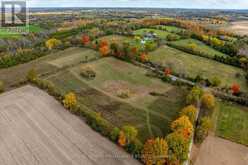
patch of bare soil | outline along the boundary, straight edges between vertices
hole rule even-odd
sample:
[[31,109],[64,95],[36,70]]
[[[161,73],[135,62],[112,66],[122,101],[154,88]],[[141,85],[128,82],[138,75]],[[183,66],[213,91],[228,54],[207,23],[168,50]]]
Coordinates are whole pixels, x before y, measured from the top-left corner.
[[212,136],[209,136],[202,145],[200,149],[198,157],[196,161],[195,165],[248,165],[248,148],[242,145],[220,138]]

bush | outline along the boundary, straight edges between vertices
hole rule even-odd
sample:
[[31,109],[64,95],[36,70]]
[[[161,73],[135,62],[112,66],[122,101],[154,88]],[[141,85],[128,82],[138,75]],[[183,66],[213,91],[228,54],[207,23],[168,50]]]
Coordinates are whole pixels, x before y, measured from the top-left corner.
[[200,87],[194,86],[196,87],[193,87],[189,94],[187,96],[186,101],[188,104],[192,104],[196,105],[198,101],[200,101],[201,96],[202,98],[203,93],[202,89]]
[[211,128],[211,122],[210,118],[207,117],[203,117],[200,121],[198,125],[197,126],[195,136],[195,142],[198,143],[202,143],[208,135],[208,133]]
[[80,74],[83,78],[90,79],[94,79],[96,76],[96,74],[94,70],[90,67],[82,67],[80,73]]
[[69,93],[64,96],[64,98],[63,103],[64,107],[70,110],[73,110],[77,105],[77,100],[76,95],[72,92]]
[[37,81],[38,77],[38,75],[35,69],[31,69],[30,72],[29,70],[26,76],[26,79],[30,82],[35,83],[33,82]]
[[4,84],[1,80],[0,83],[0,93],[4,92]]
[[202,97],[201,99],[202,107],[208,110],[208,115],[211,115],[215,107],[215,97],[210,93],[205,93]]
[[219,78],[215,77],[210,80],[212,81],[210,81],[212,86],[216,87],[221,85],[221,80]]
[[114,142],[117,142],[120,132],[120,129],[116,127],[111,131],[110,135],[110,139]]
[[127,90],[118,90],[117,92],[117,96],[123,99],[125,99],[130,98],[131,94],[130,90],[126,89]]

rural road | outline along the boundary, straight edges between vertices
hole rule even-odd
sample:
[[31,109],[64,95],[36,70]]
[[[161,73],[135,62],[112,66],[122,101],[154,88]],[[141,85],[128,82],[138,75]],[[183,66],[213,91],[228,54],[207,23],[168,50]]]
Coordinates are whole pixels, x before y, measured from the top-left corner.
[[43,91],[31,86],[26,86],[0,95],[0,165],[104,165],[140,165],[140,163],[132,158],[125,152],[114,144],[94,131],[79,118],[65,110],[57,101]]

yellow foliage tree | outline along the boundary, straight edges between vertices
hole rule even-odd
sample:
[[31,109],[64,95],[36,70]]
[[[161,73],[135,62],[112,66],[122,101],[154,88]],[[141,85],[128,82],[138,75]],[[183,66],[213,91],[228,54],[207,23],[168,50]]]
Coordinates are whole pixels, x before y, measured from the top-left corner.
[[197,112],[197,108],[193,105],[190,105],[182,109],[181,114],[180,112],[180,116],[187,116],[191,122],[193,124],[194,124]]
[[201,99],[202,105],[206,108],[211,110],[215,108],[215,97],[210,93],[207,93],[203,94],[203,95]]
[[155,139],[151,139],[147,140],[144,146],[142,153],[142,161],[147,165],[151,165],[155,164],[158,165],[162,165],[166,163],[166,160],[168,156],[168,146],[166,140],[161,138],[157,138]]
[[57,47],[63,43],[59,40],[54,38],[47,40],[45,44],[48,49],[50,50]]
[[173,131],[177,132],[177,131],[182,133],[183,134],[185,138],[190,138],[188,137],[192,136],[193,132],[193,126],[188,117],[184,115],[185,116],[182,116],[173,122],[172,121],[171,128]]
[[70,109],[68,110],[73,110],[73,107],[74,109],[77,103],[77,100],[76,95],[72,92],[69,93],[64,96],[64,98],[63,103],[65,108]]

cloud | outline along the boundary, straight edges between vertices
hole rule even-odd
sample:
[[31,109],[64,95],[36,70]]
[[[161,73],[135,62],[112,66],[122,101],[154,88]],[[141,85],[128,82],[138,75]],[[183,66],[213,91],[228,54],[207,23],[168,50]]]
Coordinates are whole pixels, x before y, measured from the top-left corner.
[[248,0],[28,0],[28,2],[29,6],[34,7],[147,7],[176,8],[215,8],[236,9],[248,9]]

